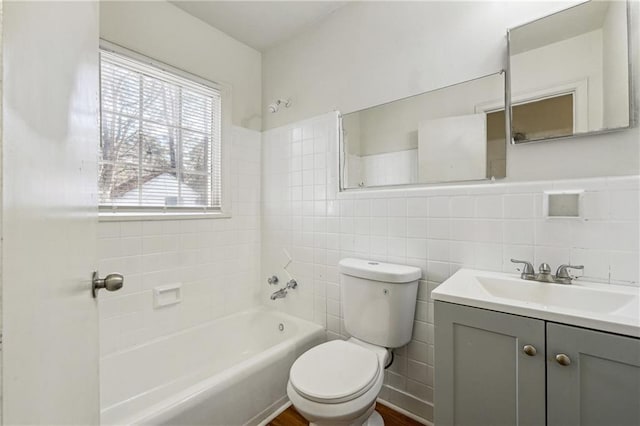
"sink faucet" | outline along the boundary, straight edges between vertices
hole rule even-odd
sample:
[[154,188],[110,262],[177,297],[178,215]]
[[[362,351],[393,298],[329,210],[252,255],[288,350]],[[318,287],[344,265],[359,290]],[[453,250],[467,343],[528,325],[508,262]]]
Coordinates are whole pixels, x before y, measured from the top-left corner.
[[541,282],[546,282],[551,283],[555,282],[554,277],[551,273],[551,269],[550,265],[546,263],[542,263],[539,267],[539,271],[535,276],[534,280]]
[[532,280],[542,282],[562,284],[572,284],[572,277],[568,274],[568,269],[584,269],[584,265],[579,265],[575,266],[566,264],[560,265],[557,270],[555,275],[552,275],[550,266],[546,263],[542,263],[539,268],[537,275],[534,271],[533,265],[529,262],[515,259],[511,259],[511,262],[523,264],[524,266],[521,272],[521,279],[528,280]]
[[297,288],[297,281],[294,279],[292,279],[287,282],[286,286],[278,290],[271,294],[270,299],[273,300],[286,297],[288,290]]

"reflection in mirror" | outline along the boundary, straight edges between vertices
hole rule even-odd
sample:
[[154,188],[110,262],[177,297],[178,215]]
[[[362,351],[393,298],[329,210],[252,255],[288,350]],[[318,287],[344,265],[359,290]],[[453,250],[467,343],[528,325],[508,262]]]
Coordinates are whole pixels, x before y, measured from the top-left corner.
[[519,143],[629,127],[630,123],[629,68],[627,3],[623,1],[590,1],[510,30],[509,38],[513,143]]
[[343,188],[349,188],[476,180],[506,177],[506,144],[504,110],[504,73],[498,73],[348,114],[342,116],[342,139],[341,160]]

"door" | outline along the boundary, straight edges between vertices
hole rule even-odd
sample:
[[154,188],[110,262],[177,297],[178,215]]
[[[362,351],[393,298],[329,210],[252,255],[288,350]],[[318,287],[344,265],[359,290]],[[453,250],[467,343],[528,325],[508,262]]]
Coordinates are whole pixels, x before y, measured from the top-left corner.
[[547,323],[547,373],[548,397],[547,404],[549,425],[576,426],[604,425],[619,426],[640,426],[640,339],[633,338],[553,323]]
[[98,106],[98,6],[96,2],[11,2],[3,3],[3,148],[2,204],[3,366],[2,400],[4,424],[99,424],[98,342],[97,305],[90,292],[91,271],[96,267],[97,186]]
[[435,302],[435,424],[439,426],[460,425],[505,425],[545,425],[545,330],[544,321],[442,302]]

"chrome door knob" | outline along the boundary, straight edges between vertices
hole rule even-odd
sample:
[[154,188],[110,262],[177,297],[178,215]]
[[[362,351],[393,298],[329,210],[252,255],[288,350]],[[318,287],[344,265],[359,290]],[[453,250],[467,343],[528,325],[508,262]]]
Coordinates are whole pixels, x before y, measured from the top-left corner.
[[555,359],[559,364],[563,366],[567,366],[571,364],[571,361],[569,357],[565,354],[561,353],[562,354],[557,354],[555,357]]
[[94,271],[92,278],[92,296],[95,298],[98,290],[103,288],[109,291],[116,291],[122,288],[124,283],[124,278],[122,274],[116,273],[109,274],[104,278],[99,278],[98,272]]
[[532,345],[526,345],[523,347],[523,351],[526,355],[530,356],[534,356],[538,353],[537,352],[536,348]]

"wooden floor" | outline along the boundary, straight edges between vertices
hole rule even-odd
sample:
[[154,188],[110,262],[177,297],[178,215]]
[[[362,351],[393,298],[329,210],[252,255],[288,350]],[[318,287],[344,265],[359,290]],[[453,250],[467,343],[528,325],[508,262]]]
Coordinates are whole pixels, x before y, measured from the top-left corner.
[[[384,420],[386,426],[418,426],[422,424],[402,414],[397,412],[386,406],[378,403],[376,406],[376,410],[380,413]],[[268,426],[308,426],[309,423],[291,406],[272,421]]]

